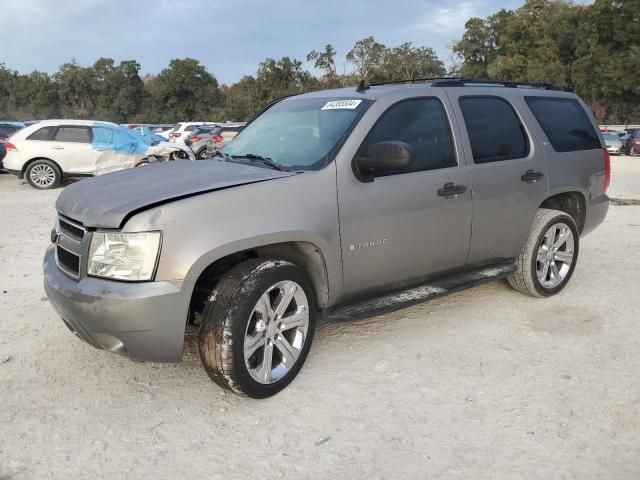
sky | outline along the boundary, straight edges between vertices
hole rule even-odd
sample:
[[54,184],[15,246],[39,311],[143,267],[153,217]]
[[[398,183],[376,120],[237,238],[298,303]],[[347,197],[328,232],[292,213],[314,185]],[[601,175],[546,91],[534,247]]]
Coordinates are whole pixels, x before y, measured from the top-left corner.
[[199,60],[222,83],[233,83],[245,75],[254,74],[259,63],[267,58],[293,57],[305,62],[305,68],[313,71],[313,66],[306,63],[306,55],[312,50],[322,50],[328,42],[338,51],[338,69],[348,68],[344,63],[344,57],[356,41],[371,35],[379,42],[391,48],[409,40],[416,46],[432,47],[445,62],[449,63],[452,43],[463,34],[466,20],[474,16],[487,17],[502,8],[515,9],[523,5],[523,0],[480,0],[456,2],[437,0],[272,0],[268,2],[240,0],[1,0],[2,21],[0,25],[0,62],[24,74],[36,70],[52,73],[61,65],[74,59],[83,66],[91,65],[100,57],[113,58],[117,61],[135,59],[141,64],[143,73],[157,73],[167,66],[171,59],[191,57]]

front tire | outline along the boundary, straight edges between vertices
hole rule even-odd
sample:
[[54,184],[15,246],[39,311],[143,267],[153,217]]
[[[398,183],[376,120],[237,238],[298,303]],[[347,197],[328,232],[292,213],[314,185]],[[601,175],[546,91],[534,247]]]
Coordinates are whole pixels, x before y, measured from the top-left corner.
[[517,260],[517,270],[515,274],[508,278],[508,282],[514,289],[531,296],[538,297],[546,297],[557,294],[567,285],[573,273],[578,259],[579,247],[579,234],[577,226],[573,218],[562,211],[546,209],[539,209],[536,213],[530,232],[529,238]]
[[212,380],[223,388],[255,398],[270,397],[283,389],[295,378],[305,361],[313,340],[317,311],[314,289],[306,273],[294,264],[280,260],[251,259],[233,268],[221,279],[213,290],[205,307],[199,335],[199,351],[203,367]]
[[34,188],[42,190],[51,189],[56,187],[62,182],[62,173],[59,168],[54,162],[44,159],[33,161],[28,167],[25,172],[25,176],[29,184]]
[[633,157],[637,156],[637,153],[634,147],[632,145],[629,149],[629,156]]

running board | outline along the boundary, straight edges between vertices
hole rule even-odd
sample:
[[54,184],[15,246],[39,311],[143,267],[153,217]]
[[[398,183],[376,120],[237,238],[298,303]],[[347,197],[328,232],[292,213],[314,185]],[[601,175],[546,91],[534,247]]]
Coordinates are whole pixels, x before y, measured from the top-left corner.
[[349,320],[378,315],[393,311],[467,289],[476,286],[510,276],[517,268],[512,260],[480,269],[456,275],[442,280],[416,287],[391,293],[365,301],[340,307],[329,313],[328,320]]

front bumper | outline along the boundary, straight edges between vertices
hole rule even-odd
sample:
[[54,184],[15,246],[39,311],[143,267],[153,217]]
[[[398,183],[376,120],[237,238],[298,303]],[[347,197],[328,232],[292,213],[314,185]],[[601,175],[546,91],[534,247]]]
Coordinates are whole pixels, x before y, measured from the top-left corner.
[[50,302],[70,330],[84,341],[97,348],[111,351],[138,360],[158,362],[178,362],[182,359],[184,335],[190,300],[195,281],[173,281],[128,283],[90,277],[84,277],[77,281],[70,278],[57,267],[55,261],[54,247],[50,246],[47,250],[44,261],[44,287]]

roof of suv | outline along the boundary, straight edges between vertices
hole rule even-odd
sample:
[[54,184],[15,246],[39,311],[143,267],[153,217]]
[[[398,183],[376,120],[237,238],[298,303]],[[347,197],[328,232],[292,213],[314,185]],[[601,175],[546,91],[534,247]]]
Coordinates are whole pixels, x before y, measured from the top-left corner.
[[540,83],[530,83],[482,81],[453,79],[438,81],[403,81],[359,86],[328,90],[323,90],[306,93],[296,96],[300,98],[313,98],[360,97],[364,99],[377,100],[389,95],[405,92],[409,95],[419,92],[438,90],[445,88],[479,88],[486,89],[487,93],[498,94],[508,91],[529,92],[543,92],[551,96],[574,96],[573,92],[567,92],[559,89],[550,84]]

